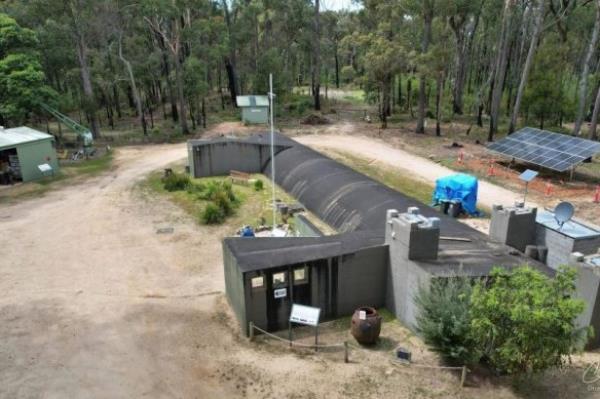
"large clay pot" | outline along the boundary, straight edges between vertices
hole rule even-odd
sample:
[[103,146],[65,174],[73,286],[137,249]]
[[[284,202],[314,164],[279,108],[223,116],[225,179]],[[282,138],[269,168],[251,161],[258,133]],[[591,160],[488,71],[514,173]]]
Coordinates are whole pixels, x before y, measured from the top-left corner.
[[[360,344],[369,345],[376,343],[381,331],[381,317],[373,307],[362,307],[357,309],[356,309],[352,317],[351,324],[351,332],[354,337]],[[361,318],[361,312],[364,317],[365,318]]]

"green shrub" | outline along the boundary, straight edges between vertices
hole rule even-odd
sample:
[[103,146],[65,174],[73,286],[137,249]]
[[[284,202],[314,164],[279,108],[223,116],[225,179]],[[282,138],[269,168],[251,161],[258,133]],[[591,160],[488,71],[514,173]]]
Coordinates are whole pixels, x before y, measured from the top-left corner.
[[204,187],[199,196],[200,199],[213,201],[222,193],[232,202],[237,202],[237,199],[233,190],[232,186],[230,182],[224,181],[210,180]]
[[553,279],[525,265],[512,271],[496,268],[491,271],[489,283],[483,282],[474,288],[471,300],[472,336],[490,364],[500,373],[517,374],[529,374],[553,367],[559,367],[569,360],[568,356],[575,351],[581,349],[587,340],[592,328],[576,328],[575,319],[584,310],[584,301],[574,298],[577,273],[574,268],[560,268]]
[[190,194],[201,194],[206,188],[205,184],[199,183],[195,183],[191,181],[190,182],[186,188],[186,191]]
[[175,191],[179,191],[187,189],[191,182],[189,176],[182,174],[172,173],[162,179],[164,189],[170,192]]
[[257,179],[254,183],[254,189],[255,191],[259,191],[263,190],[264,186],[264,184],[262,180],[261,179]]
[[222,212],[225,216],[230,216],[233,212],[234,205],[233,205],[226,192],[222,191],[217,193],[215,198],[214,198],[213,202]]
[[201,215],[201,219],[204,224],[218,224],[223,223],[226,217],[221,208],[212,202],[207,204]]
[[431,346],[434,351],[440,353],[447,362],[458,365],[471,364],[476,362],[480,359],[471,336],[470,299],[472,290],[470,278],[457,276],[447,279],[433,279],[429,286],[422,286],[419,290],[415,299],[419,312],[417,319],[417,331],[423,336],[426,343]]

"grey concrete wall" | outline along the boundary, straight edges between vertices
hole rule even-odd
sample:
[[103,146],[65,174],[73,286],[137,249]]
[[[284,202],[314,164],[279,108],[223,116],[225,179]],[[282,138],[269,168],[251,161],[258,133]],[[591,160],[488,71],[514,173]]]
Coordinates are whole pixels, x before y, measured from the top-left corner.
[[572,260],[570,266],[574,267],[578,273],[576,284],[576,297],[583,300],[585,303],[584,311],[576,318],[576,325],[579,327],[591,326],[594,330],[594,337],[588,342],[587,349],[598,348],[600,344],[600,268],[584,262],[575,262]]
[[190,176],[195,177],[195,167],[194,169],[195,164],[193,154],[193,146],[191,142],[187,142],[188,161],[188,165],[190,173]]
[[593,238],[581,239],[575,240],[573,247],[574,252],[579,252],[585,255],[589,255],[596,254],[600,249],[600,237],[591,237]]
[[548,249],[546,264],[553,269],[557,270],[559,266],[568,265],[570,261],[570,256],[573,251],[574,245],[574,240],[571,238],[546,227],[540,224],[537,224],[536,244],[539,245],[546,246]]
[[241,329],[248,335],[248,319],[246,318],[247,312],[245,296],[244,277],[239,269],[235,258],[227,246],[223,245],[223,251],[224,273],[227,299],[235,314],[240,324]]
[[192,151],[193,161],[193,165],[194,177],[203,177],[227,175],[233,170],[249,173],[261,173],[263,168],[270,158],[270,147],[248,143],[228,141],[194,146]]
[[[414,261],[409,259],[417,254],[419,259],[423,256],[433,259],[437,258],[439,231],[430,227],[420,229],[412,223],[407,224],[402,215],[393,210],[387,212],[386,242],[389,246],[389,264],[387,275],[385,306],[402,322],[410,328],[414,329],[418,312],[414,300],[421,286],[427,286],[431,278],[430,274],[421,267]],[[424,251],[429,251],[428,255]]]
[[352,254],[342,256],[341,264],[338,269],[337,290],[337,315],[340,316],[352,314],[357,307],[364,306],[380,307],[385,305],[385,296],[387,272],[388,268],[388,251],[387,246],[383,246],[366,249]]
[[385,307],[389,310],[406,326],[414,330],[416,323],[416,319],[418,312],[414,300],[421,286],[427,287],[432,276],[414,262],[401,257],[398,246],[390,247],[390,267],[388,270]]
[[490,225],[490,240],[505,244],[524,252],[527,245],[534,244],[536,237],[536,221],[537,208],[517,208],[513,207],[505,208],[501,206],[494,205],[492,209],[492,215]]

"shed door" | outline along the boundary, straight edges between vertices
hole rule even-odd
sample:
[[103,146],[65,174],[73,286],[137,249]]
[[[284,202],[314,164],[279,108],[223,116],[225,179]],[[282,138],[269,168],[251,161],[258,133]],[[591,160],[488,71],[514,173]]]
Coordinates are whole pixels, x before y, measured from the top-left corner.
[[281,330],[287,328],[288,320],[291,307],[290,294],[290,274],[287,268],[267,272],[267,309],[268,327],[269,331]]

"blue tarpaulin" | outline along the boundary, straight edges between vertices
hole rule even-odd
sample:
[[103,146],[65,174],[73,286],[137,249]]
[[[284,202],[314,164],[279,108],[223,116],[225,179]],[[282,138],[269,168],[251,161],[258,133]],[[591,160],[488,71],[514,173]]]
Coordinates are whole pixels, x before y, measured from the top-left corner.
[[477,201],[478,181],[474,176],[463,174],[457,174],[437,179],[435,189],[433,195],[433,204],[435,205],[439,204],[443,201],[460,201],[464,210],[471,215],[479,215],[476,206]]

